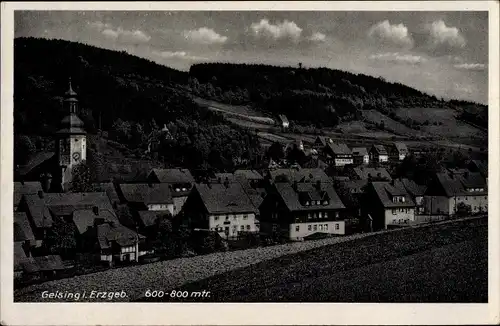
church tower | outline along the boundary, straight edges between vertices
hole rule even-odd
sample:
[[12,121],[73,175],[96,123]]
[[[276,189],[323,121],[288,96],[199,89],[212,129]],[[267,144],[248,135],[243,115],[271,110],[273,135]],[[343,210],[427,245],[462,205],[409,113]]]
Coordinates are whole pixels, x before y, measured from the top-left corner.
[[78,106],[77,93],[72,89],[71,78],[69,80],[69,88],[64,97],[64,108],[68,114],[61,120],[60,129],[56,132],[56,152],[58,160],[60,172],[60,180],[63,191],[67,191],[69,189],[72,178],[72,171],[74,167],[86,159],[86,133],[84,129],[84,124],[81,119],[77,116]]

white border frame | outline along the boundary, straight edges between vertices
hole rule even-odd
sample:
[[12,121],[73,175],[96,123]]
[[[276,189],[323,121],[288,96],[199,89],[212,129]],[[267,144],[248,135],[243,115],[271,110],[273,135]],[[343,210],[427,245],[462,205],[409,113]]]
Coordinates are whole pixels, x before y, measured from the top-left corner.
[[[420,324],[498,324],[500,320],[498,248],[500,236],[498,195],[499,183],[498,165],[499,151],[499,3],[495,1],[426,1],[335,2],[324,2],[120,2],[67,3],[49,2],[1,2],[1,122],[0,129],[2,134],[0,146],[1,154],[0,168],[1,194],[0,198],[1,216],[1,300],[0,323],[7,325],[82,325],[97,324],[144,325],[237,324],[257,325],[276,324]],[[13,164],[12,160],[13,146],[13,66],[14,10],[114,10],[119,11],[142,10],[216,10],[220,11],[235,10],[292,11],[296,10],[374,11],[489,11],[489,205],[489,272],[489,304],[365,304],[333,303],[312,304],[308,303],[292,304],[242,304],[176,303],[160,304],[116,303],[93,304],[79,303],[13,303],[13,248],[12,238]]]

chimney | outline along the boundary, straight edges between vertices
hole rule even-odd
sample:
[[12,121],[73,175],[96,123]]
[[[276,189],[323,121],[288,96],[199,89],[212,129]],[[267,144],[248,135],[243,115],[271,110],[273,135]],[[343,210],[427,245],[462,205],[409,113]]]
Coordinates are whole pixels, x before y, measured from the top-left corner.
[[38,194],[39,198],[43,199],[44,198],[44,194],[43,191],[38,191]]

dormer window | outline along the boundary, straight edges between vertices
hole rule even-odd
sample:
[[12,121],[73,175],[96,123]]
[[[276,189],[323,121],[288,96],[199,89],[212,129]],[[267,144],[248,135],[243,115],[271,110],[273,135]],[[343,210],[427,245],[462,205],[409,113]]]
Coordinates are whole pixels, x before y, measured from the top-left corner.
[[306,201],[305,204],[305,206],[309,206],[310,202],[309,204],[309,201]]
[[323,200],[323,205],[328,205],[328,201],[326,199],[324,202]]
[[182,188],[182,191],[187,191],[187,189],[186,188]]

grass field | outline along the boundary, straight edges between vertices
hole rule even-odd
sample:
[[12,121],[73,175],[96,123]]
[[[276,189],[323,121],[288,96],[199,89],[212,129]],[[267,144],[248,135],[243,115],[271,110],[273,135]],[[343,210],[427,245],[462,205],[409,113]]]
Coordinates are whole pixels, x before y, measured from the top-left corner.
[[196,97],[192,99],[199,105],[208,107],[211,110],[217,111],[234,117],[251,121],[257,123],[265,124],[270,125],[274,125],[275,123],[274,119],[266,116],[260,112],[254,110],[248,106],[238,105],[231,105]]
[[413,229],[376,236],[316,249],[264,262],[186,285],[178,289],[184,291],[211,291],[211,298],[197,299],[206,302],[267,302],[271,301],[288,302],[477,302],[487,302],[487,219],[471,221],[428,228]]

